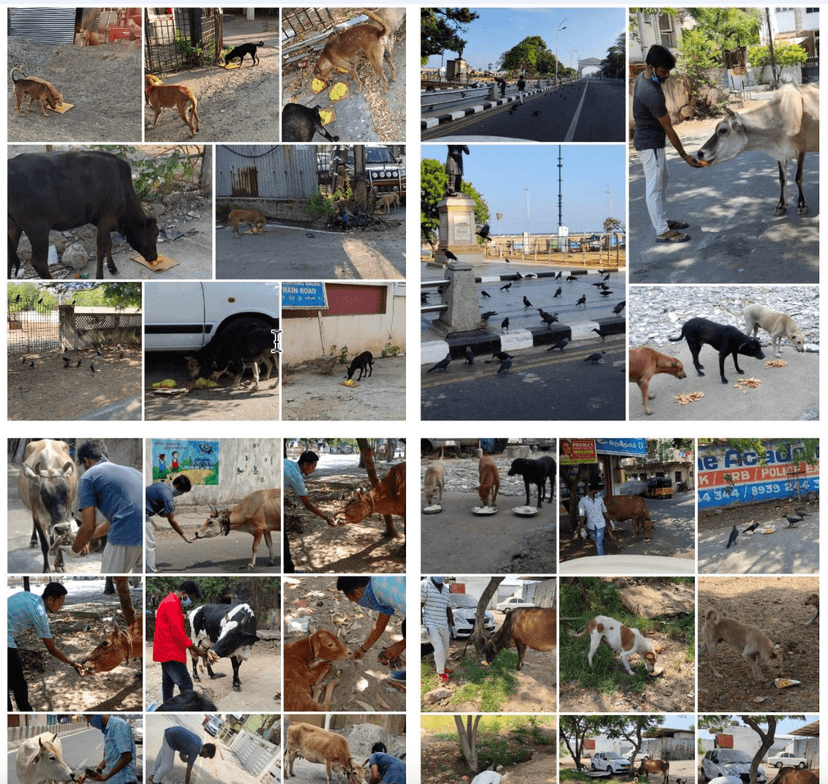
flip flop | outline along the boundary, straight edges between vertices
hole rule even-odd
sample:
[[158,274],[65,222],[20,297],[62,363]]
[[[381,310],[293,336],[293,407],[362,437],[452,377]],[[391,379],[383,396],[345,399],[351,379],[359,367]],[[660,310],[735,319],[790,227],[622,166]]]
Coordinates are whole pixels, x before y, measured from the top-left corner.
[[689,228],[689,224],[684,222],[668,220],[668,228],[672,230],[681,230]]
[[680,243],[688,241],[690,239],[689,235],[682,234],[674,230],[670,230],[664,234],[656,236],[656,241],[663,243]]

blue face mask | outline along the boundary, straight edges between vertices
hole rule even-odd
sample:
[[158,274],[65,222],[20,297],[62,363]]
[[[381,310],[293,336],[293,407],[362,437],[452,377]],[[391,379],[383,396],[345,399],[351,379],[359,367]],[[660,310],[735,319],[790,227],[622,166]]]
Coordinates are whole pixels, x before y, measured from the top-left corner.
[[103,731],[102,715],[95,714],[91,716],[89,720],[90,725],[94,728],[100,731]]
[[185,597],[181,599],[181,603],[182,607],[186,607],[191,605],[192,604],[192,600],[189,596],[185,596]]

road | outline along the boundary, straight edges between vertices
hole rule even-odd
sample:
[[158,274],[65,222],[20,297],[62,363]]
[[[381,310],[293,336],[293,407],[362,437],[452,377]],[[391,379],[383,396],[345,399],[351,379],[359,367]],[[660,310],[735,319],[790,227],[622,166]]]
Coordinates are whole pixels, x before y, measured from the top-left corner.
[[[546,92],[527,97],[523,106],[514,102],[457,120],[451,121],[422,132],[422,140],[450,137],[506,137],[522,140],[549,142],[622,142],[626,140],[625,114],[626,108],[626,94],[623,81],[583,79]],[[484,103],[479,99],[469,99],[469,106]]]

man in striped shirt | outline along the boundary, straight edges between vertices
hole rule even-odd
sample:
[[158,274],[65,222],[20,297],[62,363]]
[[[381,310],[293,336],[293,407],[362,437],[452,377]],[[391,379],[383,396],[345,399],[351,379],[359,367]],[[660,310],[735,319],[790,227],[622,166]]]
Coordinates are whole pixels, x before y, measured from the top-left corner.
[[453,624],[453,616],[449,601],[449,589],[445,584],[442,575],[424,579],[421,583],[421,602],[422,622],[429,636],[430,641],[434,648],[434,656],[437,675],[443,683],[449,682],[449,674],[454,671],[445,667],[449,649],[450,635],[449,624]]

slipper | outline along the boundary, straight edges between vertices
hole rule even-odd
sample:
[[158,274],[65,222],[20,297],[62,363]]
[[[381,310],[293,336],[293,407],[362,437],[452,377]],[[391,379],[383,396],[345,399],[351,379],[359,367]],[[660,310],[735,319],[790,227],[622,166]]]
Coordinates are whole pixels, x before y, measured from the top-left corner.
[[672,230],[681,230],[689,228],[689,224],[684,222],[668,220],[668,228]]
[[682,234],[674,230],[670,230],[662,235],[657,235],[656,240],[657,242],[670,243],[680,243],[688,241],[690,238],[688,235]]

